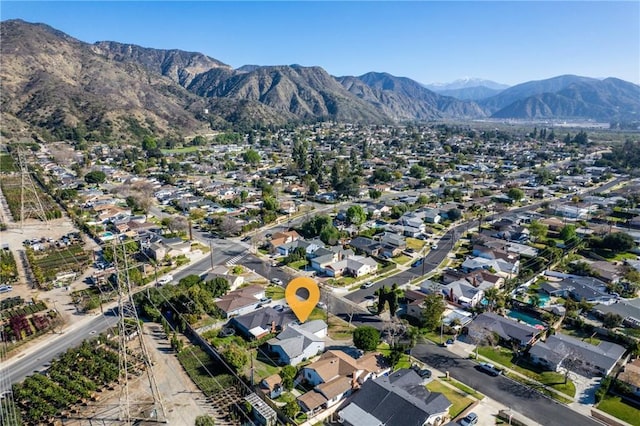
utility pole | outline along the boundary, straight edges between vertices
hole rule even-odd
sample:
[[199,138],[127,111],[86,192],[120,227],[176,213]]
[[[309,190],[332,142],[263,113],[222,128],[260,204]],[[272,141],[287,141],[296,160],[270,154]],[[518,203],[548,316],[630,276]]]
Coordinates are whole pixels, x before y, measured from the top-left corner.
[[213,270],[214,266],[213,249],[213,245],[212,241],[209,242],[210,248],[210,254],[211,270]]

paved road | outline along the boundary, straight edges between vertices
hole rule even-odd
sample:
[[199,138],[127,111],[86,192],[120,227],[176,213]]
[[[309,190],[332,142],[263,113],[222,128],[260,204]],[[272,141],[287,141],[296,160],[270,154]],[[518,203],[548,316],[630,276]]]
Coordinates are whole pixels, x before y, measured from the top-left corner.
[[507,406],[529,418],[543,425],[564,425],[597,426],[599,423],[519,383],[502,376],[493,377],[479,371],[474,367],[478,364],[468,359],[461,358],[446,349],[432,343],[418,344],[411,352],[413,356],[443,372],[448,371],[452,377]]
[[[59,355],[65,352],[69,348],[78,346],[85,340],[96,336],[100,333],[117,324],[117,318],[112,311],[108,311],[103,315],[97,316],[92,320],[73,329],[39,343],[42,347],[33,355],[23,357],[19,355],[4,362],[3,367],[0,371],[0,376],[8,372],[9,377],[9,383],[15,383],[21,381],[28,376],[38,371],[45,369],[51,361]],[[0,389],[0,393],[10,389]]]

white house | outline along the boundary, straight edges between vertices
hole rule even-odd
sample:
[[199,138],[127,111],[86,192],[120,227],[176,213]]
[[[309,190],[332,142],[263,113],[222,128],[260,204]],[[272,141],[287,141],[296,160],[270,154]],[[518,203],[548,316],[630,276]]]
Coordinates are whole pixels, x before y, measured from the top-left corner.
[[315,320],[299,325],[291,325],[278,335],[267,342],[270,352],[278,355],[280,364],[286,364],[294,366],[316,355],[325,350],[325,345],[324,338],[327,334],[327,324],[321,320]]

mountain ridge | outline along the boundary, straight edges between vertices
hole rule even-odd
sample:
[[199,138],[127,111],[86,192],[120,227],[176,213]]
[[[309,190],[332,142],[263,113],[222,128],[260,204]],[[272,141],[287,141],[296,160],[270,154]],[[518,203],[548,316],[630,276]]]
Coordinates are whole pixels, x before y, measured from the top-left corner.
[[112,41],[85,43],[45,24],[33,24],[20,20],[0,21],[2,65],[0,75],[3,89],[0,95],[0,110],[5,116],[2,130],[7,133],[37,130],[58,138],[81,132],[88,138],[137,138],[141,132],[181,135],[212,126],[282,124],[293,121],[335,120],[354,122],[383,123],[450,119],[503,118],[533,118],[576,117],[603,120],[636,117],[640,110],[640,86],[614,78],[601,80],[571,75],[523,83],[476,101],[463,100],[433,92],[414,80],[385,73],[371,72],[358,76],[333,77],[320,66],[280,65],[270,66],[246,65],[236,69],[205,54],[174,49],[156,49]]

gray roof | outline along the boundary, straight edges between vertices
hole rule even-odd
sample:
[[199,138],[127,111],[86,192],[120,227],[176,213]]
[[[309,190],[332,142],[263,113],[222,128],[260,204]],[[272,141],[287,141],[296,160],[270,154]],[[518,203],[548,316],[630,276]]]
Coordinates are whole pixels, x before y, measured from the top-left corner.
[[274,322],[276,327],[284,328],[288,325],[295,322],[297,319],[294,313],[289,310],[283,312],[279,312],[270,307],[266,307],[247,314],[235,317],[229,323],[236,325],[240,325],[247,330],[260,326],[268,330]]
[[351,403],[343,409],[339,411],[339,415],[341,419],[343,419],[346,424],[353,426],[383,426],[383,423],[375,417],[365,411],[355,404]]
[[280,346],[284,352],[291,358],[293,358],[302,354],[307,346],[312,342],[322,342],[323,338],[316,336],[312,330],[318,331],[327,327],[326,323],[321,320],[316,320],[300,325],[291,325],[288,327],[274,338],[270,339],[267,343],[272,346]]
[[536,356],[552,360],[556,363],[568,357],[578,359],[598,367],[604,371],[609,371],[625,352],[625,348],[619,345],[610,342],[602,341],[599,345],[595,346],[571,336],[559,333],[549,337],[539,349],[537,344],[531,348],[530,353]]
[[365,412],[370,414],[386,426],[422,426],[431,415],[446,412],[451,405],[450,401],[442,394],[428,391],[425,387],[422,380],[415,371],[408,369],[403,369],[386,376],[382,376],[374,380],[366,381],[350,402],[356,405]]
[[488,330],[496,333],[502,338],[506,340],[514,339],[524,343],[528,342],[541,331],[533,327],[501,316],[491,312],[486,312],[477,316],[469,326],[471,328],[479,330],[484,328]]
[[593,309],[603,314],[610,313],[614,313],[620,315],[624,319],[629,319],[633,321],[640,322],[640,307],[628,302],[624,301],[617,301],[619,302],[609,305],[597,304]]

